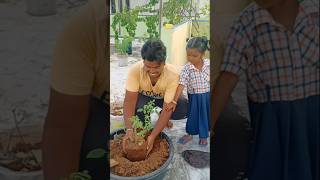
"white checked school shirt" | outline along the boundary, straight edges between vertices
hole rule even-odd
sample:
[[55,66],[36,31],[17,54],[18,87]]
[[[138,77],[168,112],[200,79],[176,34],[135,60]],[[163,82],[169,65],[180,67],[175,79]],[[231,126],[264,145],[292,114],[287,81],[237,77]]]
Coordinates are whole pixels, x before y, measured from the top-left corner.
[[208,59],[204,59],[204,63],[202,69],[200,70],[196,68],[193,64],[189,63],[185,64],[181,72],[180,77],[179,84],[183,85],[183,86],[187,87],[187,92],[190,94],[197,94],[210,92],[210,62]]
[[228,39],[223,63],[221,67],[221,71],[227,71],[239,75],[244,71],[247,77],[247,94],[250,100],[257,102],[278,101],[295,100],[314,95],[320,95],[320,86],[319,69],[320,65],[319,54],[319,6],[308,0],[304,0],[300,5],[298,14],[292,32],[286,30],[284,26],[274,21],[269,12],[258,6],[255,2],[248,6],[240,15],[233,25]]

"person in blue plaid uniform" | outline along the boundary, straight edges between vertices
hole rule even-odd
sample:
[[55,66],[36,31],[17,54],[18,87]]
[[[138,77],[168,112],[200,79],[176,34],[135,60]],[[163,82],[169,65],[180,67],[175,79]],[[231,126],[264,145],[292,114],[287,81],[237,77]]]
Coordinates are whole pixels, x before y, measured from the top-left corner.
[[209,135],[210,102],[210,64],[209,59],[204,59],[205,52],[208,50],[208,41],[206,37],[193,37],[188,41],[186,49],[187,53],[187,57],[188,63],[184,65],[184,66],[180,75],[179,85],[175,94],[174,101],[167,106],[166,109],[171,109],[175,110],[177,100],[180,96],[183,91],[184,87],[187,87],[188,99],[188,111],[187,115],[186,132],[188,133],[179,139],[178,143],[184,144],[191,140],[193,135],[199,135],[199,145],[207,145],[207,139]]
[[319,72],[320,68],[319,49],[319,5],[309,0],[300,1],[294,0],[256,0],[247,7],[234,22],[226,46],[224,59],[221,69],[221,73],[213,90],[213,123],[214,125],[238,81],[240,74],[244,73],[246,77],[247,93],[252,129],[253,142],[249,154],[248,179],[253,180],[320,180],[320,118],[319,114],[320,90],[320,81]]

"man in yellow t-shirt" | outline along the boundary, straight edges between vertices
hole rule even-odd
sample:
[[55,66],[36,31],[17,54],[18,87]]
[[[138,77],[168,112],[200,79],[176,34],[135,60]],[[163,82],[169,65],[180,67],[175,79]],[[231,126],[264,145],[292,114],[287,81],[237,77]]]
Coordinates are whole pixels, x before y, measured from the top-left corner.
[[179,72],[175,66],[165,63],[166,57],[166,48],[160,40],[151,39],[144,44],[141,50],[142,61],[137,62],[129,71],[126,86],[126,91],[124,103],[124,119],[127,130],[125,139],[132,137],[132,125],[129,118],[136,114],[144,122],[144,117],[142,113],[136,111],[151,100],[155,100],[155,104],[163,109],[168,104],[172,102],[177,104],[175,112],[163,110],[160,115],[155,127],[147,139],[148,143],[148,153],[151,151],[155,137],[168,125],[170,118],[175,119],[182,119],[186,117],[187,109],[187,100],[181,97],[177,103],[173,99],[179,83]]
[[107,33],[107,16],[109,8],[106,5],[106,1],[100,0],[90,0],[87,4],[79,10],[79,12],[69,20],[58,39],[53,55],[53,61],[51,69],[50,94],[48,111],[43,131],[43,171],[45,180],[55,180],[60,179],[80,170],[88,170],[93,179],[104,179],[107,175],[108,162],[107,158],[99,159],[92,161],[86,159],[86,154],[90,151],[96,148],[100,148],[107,149],[107,138],[109,125],[107,120],[108,116],[107,97],[109,86],[109,77],[107,71],[109,64],[106,57]]

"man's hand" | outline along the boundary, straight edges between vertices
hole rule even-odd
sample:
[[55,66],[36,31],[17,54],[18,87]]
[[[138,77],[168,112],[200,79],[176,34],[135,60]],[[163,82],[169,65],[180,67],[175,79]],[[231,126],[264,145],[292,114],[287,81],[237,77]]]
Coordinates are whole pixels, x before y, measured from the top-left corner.
[[125,142],[129,139],[131,141],[135,140],[133,138],[133,130],[132,129],[128,129],[126,132],[126,133],[122,141],[122,147],[124,152],[127,153],[126,150],[126,143]]
[[176,104],[172,102],[170,103],[165,105],[165,110],[168,111],[172,110],[172,112],[174,112],[176,108]]
[[152,150],[155,138],[152,134],[148,136],[147,141],[147,155],[145,156],[148,156],[151,151]]

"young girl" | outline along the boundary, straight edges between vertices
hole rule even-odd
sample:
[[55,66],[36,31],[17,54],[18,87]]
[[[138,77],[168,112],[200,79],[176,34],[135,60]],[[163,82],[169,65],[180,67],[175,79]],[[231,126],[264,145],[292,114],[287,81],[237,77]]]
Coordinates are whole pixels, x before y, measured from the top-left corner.
[[193,135],[199,134],[199,145],[207,145],[207,139],[209,135],[209,127],[210,105],[210,63],[208,59],[204,59],[205,52],[208,50],[208,40],[204,37],[194,37],[188,41],[186,49],[187,53],[187,57],[188,63],[184,67],[180,75],[180,79],[178,87],[173,101],[165,108],[175,110],[176,103],[182,92],[185,86],[187,88],[189,104],[188,107],[187,120],[186,129],[187,135],[185,135],[179,139],[178,143],[184,144],[191,140]]
[[249,156],[248,179],[253,180],[315,180],[320,178],[320,131],[319,110],[320,106],[319,45],[319,7],[310,0],[305,0],[300,3],[296,0],[256,0],[243,11],[232,27],[226,46],[224,61],[221,67],[222,72],[213,91],[213,120],[214,124],[236,85],[241,72],[246,75],[247,92],[251,121],[253,129],[253,142]]

